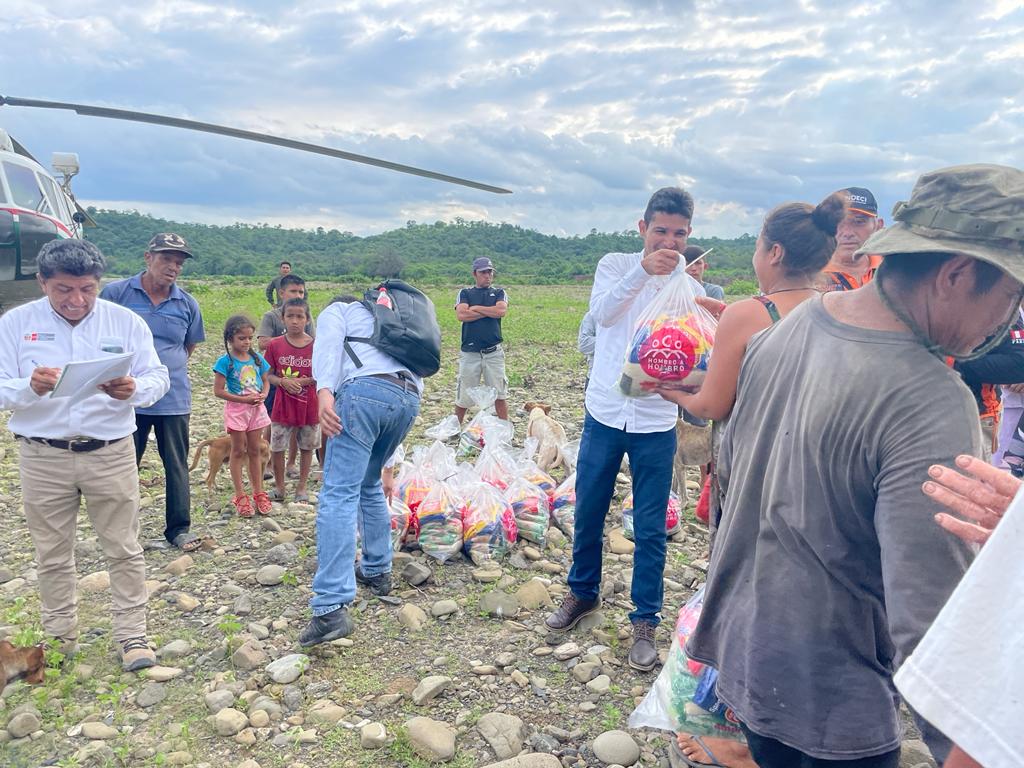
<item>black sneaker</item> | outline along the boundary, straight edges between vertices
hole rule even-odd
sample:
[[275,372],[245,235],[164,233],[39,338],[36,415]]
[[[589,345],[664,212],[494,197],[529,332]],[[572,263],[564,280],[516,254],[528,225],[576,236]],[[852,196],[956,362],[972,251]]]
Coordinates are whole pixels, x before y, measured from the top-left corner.
[[346,606],[342,606],[322,616],[314,616],[307,626],[299,636],[299,643],[303,648],[345,637],[354,631],[354,624],[348,613]]
[[392,579],[390,571],[372,576],[367,576],[363,574],[358,564],[355,569],[355,576],[357,583],[361,584],[368,587],[373,595],[378,596],[387,596],[392,591]]

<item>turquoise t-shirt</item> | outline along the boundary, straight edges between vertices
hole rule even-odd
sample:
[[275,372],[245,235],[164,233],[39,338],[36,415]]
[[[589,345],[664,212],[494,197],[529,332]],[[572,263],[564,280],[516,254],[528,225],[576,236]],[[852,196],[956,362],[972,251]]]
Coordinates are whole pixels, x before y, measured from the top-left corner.
[[263,389],[263,377],[271,370],[269,365],[263,357],[252,354],[248,361],[241,361],[226,353],[218,359],[211,369],[216,373],[220,373],[225,377],[228,392],[235,395],[240,395],[250,393],[261,393]]

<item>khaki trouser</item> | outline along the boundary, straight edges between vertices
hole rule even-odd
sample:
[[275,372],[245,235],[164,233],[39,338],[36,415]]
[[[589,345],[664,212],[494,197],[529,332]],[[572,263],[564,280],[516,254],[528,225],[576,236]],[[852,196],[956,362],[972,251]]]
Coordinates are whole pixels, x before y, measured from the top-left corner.
[[74,552],[80,497],[85,496],[87,511],[107,561],[113,602],[113,640],[118,641],[146,635],[146,606],[145,565],[142,548],[138,541],[140,493],[132,439],[126,439],[91,452],[76,453],[24,440],[20,440],[20,472],[26,522],[35,547],[42,609],[41,618],[46,635],[65,638],[77,636],[76,570]]
[[498,401],[507,399],[508,382],[505,370],[505,352],[499,344],[495,352],[487,353],[460,351],[456,398],[456,407],[469,408],[477,404],[468,396],[468,390],[481,385],[492,387],[496,390]]

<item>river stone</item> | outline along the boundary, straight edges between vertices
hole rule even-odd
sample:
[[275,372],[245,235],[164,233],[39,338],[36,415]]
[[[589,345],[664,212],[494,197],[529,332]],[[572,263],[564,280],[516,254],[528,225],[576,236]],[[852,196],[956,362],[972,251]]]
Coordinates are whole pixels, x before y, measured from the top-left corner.
[[136,697],[136,705],[142,708],[147,708],[155,705],[163,701],[167,695],[166,686],[156,682],[145,685]]
[[499,759],[505,759],[518,755],[523,747],[523,721],[516,716],[497,712],[493,712],[485,715],[478,720],[477,727],[481,734],[492,748]]
[[619,528],[609,532],[608,538],[609,550],[614,554],[620,555],[633,553],[635,549],[635,543],[627,539]]
[[188,554],[184,554],[166,565],[164,569],[168,574],[179,576],[183,575],[186,571],[194,565],[194,559]]
[[34,712],[21,712],[10,719],[7,725],[7,731],[12,738],[21,738],[25,737],[39,729],[41,725],[39,717]]
[[401,575],[411,586],[418,586],[426,582],[432,576],[432,572],[430,568],[424,564],[414,561],[408,563],[402,571]]
[[511,618],[515,617],[519,610],[519,601],[515,596],[499,590],[492,590],[484,595],[481,599],[479,605],[481,610],[494,617],[501,618]]
[[223,709],[231,707],[234,703],[235,699],[235,695],[229,690],[218,690],[206,694],[204,698],[205,703],[211,714],[216,714]]
[[385,745],[387,740],[387,734],[384,725],[378,722],[372,722],[363,726],[360,731],[360,743],[362,748],[367,749],[377,749]]
[[245,714],[238,710],[230,707],[222,709],[213,716],[214,728],[217,734],[221,736],[233,736],[248,726],[248,719]]
[[535,610],[542,607],[553,607],[553,603],[545,585],[539,578],[534,577],[521,586],[515,594],[521,607],[527,610]]
[[267,563],[276,564],[284,566],[290,565],[298,559],[299,551],[297,546],[290,542],[282,542],[268,549],[265,555],[265,559]]
[[178,677],[185,673],[181,668],[162,666],[154,666],[149,668],[145,669],[144,673],[147,678],[154,682],[165,682]]
[[118,730],[101,722],[87,722],[82,725],[81,733],[84,737],[93,740],[108,740],[117,738],[120,735]]
[[282,565],[273,564],[269,564],[260,568],[256,575],[256,579],[259,584],[266,586],[274,586],[282,583],[286,570]]
[[419,631],[427,620],[427,615],[420,607],[411,603],[406,603],[398,610],[398,620],[403,626],[412,631]]
[[92,573],[82,577],[78,582],[78,588],[80,592],[91,593],[96,593],[106,591],[110,586],[110,577],[108,572],[104,570]]
[[304,654],[288,654],[272,662],[266,666],[265,670],[274,682],[281,684],[291,683],[300,677],[309,664],[309,657]]
[[432,761],[449,762],[455,755],[455,732],[448,727],[445,723],[425,717],[414,717],[405,724],[410,743],[415,751],[421,756]]
[[552,754],[527,754],[484,766],[481,768],[561,768],[562,765],[558,758]]
[[431,615],[436,618],[440,618],[458,612],[458,605],[455,600],[447,599],[443,599],[435,602],[431,607]]
[[411,698],[414,704],[418,705],[422,705],[431,701],[447,688],[452,682],[451,677],[435,675],[436,676],[429,676],[420,681],[411,694]]
[[182,657],[191,653],[192,647],[188,641],[181,639],[177,639],[168,643],[155,653],[159,658],[168,660]]
[[629,733],[621,730],[612,730],[600,734],[594,741],[592,745],[593,752],[598,759],[607,764],[616,764],[626,766],[632,765],[640,758],[640,749]]

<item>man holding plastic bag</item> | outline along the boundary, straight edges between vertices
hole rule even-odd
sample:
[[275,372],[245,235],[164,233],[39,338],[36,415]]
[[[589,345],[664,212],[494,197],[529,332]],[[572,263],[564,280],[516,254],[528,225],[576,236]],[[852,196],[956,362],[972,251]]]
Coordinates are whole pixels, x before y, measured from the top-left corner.
[[[665,553],[665,511],[669,498],[675,444],[676,406],[657,396],[629,396],[622,389],[623,364],[635,336],[637,322],[675,275],[683,275],[695,312],[694,296],[704,296],[703,287],[685,274],[680,253],[686,246],[693,210],[692,196],[681,188],[667,187],[654,193],[638,226],[645,247],[638,254],[610,253],[600,259],[588,308],[597,326],[595,362],[586,394],[586,415],[578,459],[573,562],[568,581],[571,590],[557,611],[545,620],[551,631],[567,631],[600,607],[600,594],[603,530],[623,454],[628,455],[633,474],[635,547],[631,598],[635,607],[629,616],[633,626],[633,642],[628,661],[635,670],[650,671],[656,664],[655,632],[662,607]],[[659,334],[657,343],[667,339],[672,349],[655,351],[645,375],[659,367],[680,370],[679,357],[694,351],[675,347],[675,333]]]

